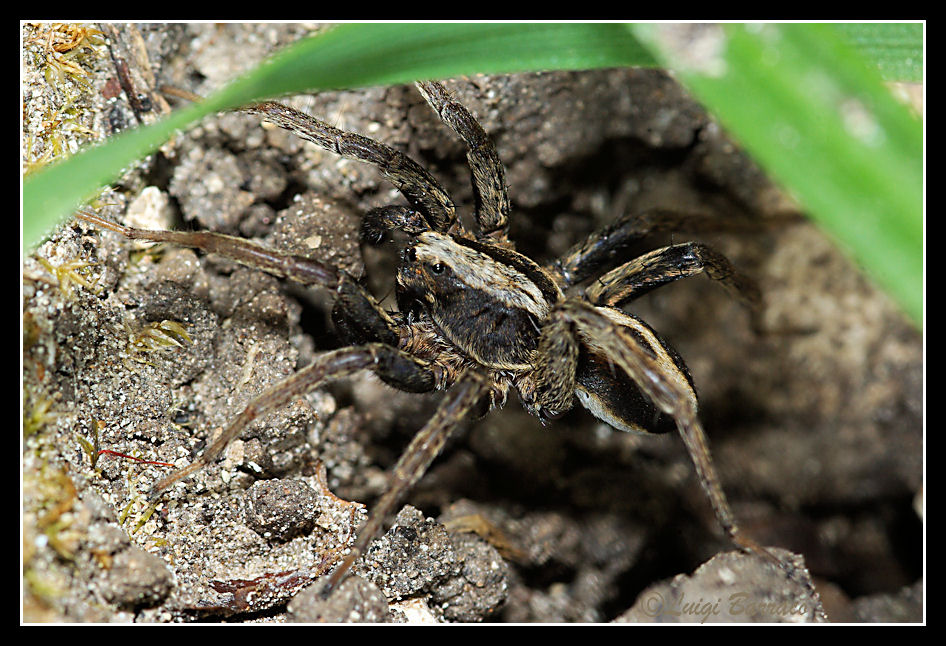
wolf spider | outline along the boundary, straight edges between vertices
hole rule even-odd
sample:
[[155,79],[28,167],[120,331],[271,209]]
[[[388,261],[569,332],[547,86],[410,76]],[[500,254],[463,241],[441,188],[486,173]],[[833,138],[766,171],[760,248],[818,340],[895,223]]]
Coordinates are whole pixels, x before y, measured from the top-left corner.
[[437,180],[408,156],[380,142],[336,128],[284,105],[268,101],[242,108],[336,154],[374,164],[398,189],[409,204],[380,207],[365,214],[360,235],[369,244],[380,244],[390,231],[408,235],[396,277],[397,311],[388,311],[348,273],[314,259],[279,252],[240,238],[209,232],[148,231],[117,225],[85,212],[80,218],[130,238],[197,248],[299,283],[336,291],[332,319],[347,347],[322,353],[311,364],[254,399],[193,463],[156,483],[149,497],[153,503],[175,483],[214,461],[234,438],[252,422],[331,380],[369,369],[389,385],[406,392],[447,391],[431,420],[418,432],[392,470],[388,491],[378,501],[348,554],[323,585],[327,596],[382,530],[385,520],[426,470],[463,419],[503,403],[512,388],[526,409],[544,421],[570,410],[576,399],[596,417],[617,429],[641,434],[678,429],[720,525],[737,546],[773,561],[791,573],[793,569],[740,532],[717,477],[698,415],[693,381],[680,355],[642,320],[618,308],[652,289],[703,272],[751,305],[759,304],[759,290],[720,254],[694,241],[660,248],[603,273],[585,289],[567,290],[604,271],[616,250],[667,224],[661,212],[627,215],[576,245],[560,258],[543,266],[516,251],[507,234],[510,207],[504,169],[491,140],[475,118],[439,82],[418,82],[417,88],[441,119],[465,142],[475,198],[475,231],[467,230],[458,218],[453,201]]

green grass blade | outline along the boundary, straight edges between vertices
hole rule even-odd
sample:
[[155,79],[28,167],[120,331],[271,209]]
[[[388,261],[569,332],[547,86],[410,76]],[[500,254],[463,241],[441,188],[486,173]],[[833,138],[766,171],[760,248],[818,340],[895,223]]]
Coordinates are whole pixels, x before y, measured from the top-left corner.
[[884,79],[888,81],[915,82],[923,82],[923,33],[924,25],[920,23],[839,23],[836,29],[866,58],[876,65]]
[[882,286],[899,302],[907,314],[920,326],[923,318],[923,142],[921,121],[891,95],[877,70],[845,41],[842,30],[826,24],[702,26],[646,25],[635,27],[632,32],[668,65],[770,174],[783,184],[805,207],[808,212]]
[[260,99],[289,93],[406,82],[418,79],[477,73],[493,73],[545,69],[583,69],[612,66],[653,65],[655,60],[619,24],[345,24],[294,45],[199,104],[177,112],[151,126],[123,133],[105,144],[87,149],[26,179],[23,192],[23,244],[27,252],[62,218],[117,176],[123,168],[150,153],[174,133],[206,115]]

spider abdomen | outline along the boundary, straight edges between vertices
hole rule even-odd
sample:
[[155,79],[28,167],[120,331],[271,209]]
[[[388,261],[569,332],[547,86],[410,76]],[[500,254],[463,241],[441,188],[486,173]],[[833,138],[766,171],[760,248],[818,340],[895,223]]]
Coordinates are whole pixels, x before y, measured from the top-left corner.
[[[673,416],[644,394],[629,374],[612,361],[608,347],[600,343],[599,338],[584,338],[579,353],[576,378],[576,395],[584,407],[595,416],[618,430],[636,433],[666,433],[676,428]],[[696,394],[690,373],[679,354],[649,326],[638,318],[615,308],[607,307],[597,307],[600,312],[627,337],[631,338],[641,351],[651,355],[658,361],[668,366],[667,374],[677,375],[692,399],[694,409],[696,405]]]
[[621,370],[614,371],[604,355],[584,348],[580,350],[576,382],[576,395],[583,406],[596,417],[619,430],[636,433],[665,433],[673,430],[675,426],[672,418],[662,413]]

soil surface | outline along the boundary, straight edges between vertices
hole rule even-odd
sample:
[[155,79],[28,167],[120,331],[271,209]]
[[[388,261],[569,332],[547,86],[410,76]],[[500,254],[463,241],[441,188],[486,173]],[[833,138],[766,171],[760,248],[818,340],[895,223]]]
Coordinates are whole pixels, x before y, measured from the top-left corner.
[[[730,551],[677,435],[637,436],[610,429],[579,407],[545,427],[511,400],[457,436],[409,497],[393,524],[328,601],[310,586],[337,563],[387,482],[385,474],[443,396],[398,393],[368,373],[321,388],[249,427],[220,460],[172,489],[149,514],[144,494],[172,468],[95,452],[100,449],[183,467],[253,398],[339,343],[330,322],[331,295],[305,291],[219,257],[165,246],[147,248],[79,222],[66,223],[25,260],[23,268],[23,621],[160,622],[410,621],[415,622],[812,621],[916,621],[922,620],[922,336],[672,78],[660,70],[623,69],[454,79],[444,83],[491,134],[505,166],[514,208],[509,236],[531,257],[544,263],[624,213],[657,207],[695,217],[626,249],[614,265],[667,244],[696,240],[712,245],[758,282],[766,300],[755,331],[746,309],[712,281],[699,276],[658,289],[627,306],[679,350],[693,374],[713,455],[737,519],[758,542],[788,550],[810,572],[818,597],[765,562]],[[404,200],[374,167],[326,153],[250,115],[223,113],[178,136],[129,172],[98,202],[100,215],[146,228],[212,229],[344,267],[391,308],[397,245],[369,248],[358,241],[361,213]],[[148,57],[133,77],[151,101],[128,101],[104,44],[78,58],[85,84],[44,72],[40,27],[25,25],[24,129],[28,160],[114,134],[185,102],[155,88],[168,85],[204,96],[270,53],[316,29],[308,25],[120,25],[109,37]],[[410,86],[361,89],[285,99],[341,129],[358,132],[403,150],[437,176],[469,219],[473,202],[463,146]]]

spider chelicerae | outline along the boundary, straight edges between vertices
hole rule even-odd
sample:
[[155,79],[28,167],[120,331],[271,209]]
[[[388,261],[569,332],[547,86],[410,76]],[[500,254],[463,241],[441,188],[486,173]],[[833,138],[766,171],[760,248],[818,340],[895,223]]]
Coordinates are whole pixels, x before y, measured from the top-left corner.
[[306,285],[335,291],[332,320],[347,346],[321,354],[309,365],[257,397],[225,429],[193,463],[158,482],[149,496],[153,502],[175,483],[214,461],[250,423],[329,381],[368,369],[394,388],[409,392],[447,391],[433,416],[412,440],[391,472],[388,491],[376,503],[347,556],[324,582],[324,594],[334,589],[381,531],[387,518],[436,457],[462,420],[503,403],[513,389],[526,409],[543,420],[555,418],[579,403],[599,419],[619,430],[638,433],[679,431],[719,523],[737,546],[775,562],[792,574],[794,566],[777,558],[739,531],[716,474],[700,421],[692,377],[679,354],[643,321],[619,308],[663,284],[702,273],[729,289],[750,306],[757,307],[761,298],[755,284],[737,271],[726,258],[703,244],[690,242],[657,249],[617,267],[610,267],[615,252],[666,224],[660,212],[629,213],[570,248],[563,256],[543,266],[517,251],[507,235],[510,207],[504,168],[489,137],[470,112],[438,82],[418,82],[416,87],[439,116],[466,144],[475,198],[475,230],[465,228],[448,193],[428,171],[404,154],[380,142],[336,128],[287,106],[268,101],[243,108],[335,154],[374,164],[408,202],[374,209],[364,216],[361,233],[365,243],[378,245],[396,230],[407,235],[396,277],[397,311],[389,311],[346,272],[315,259],[283,253],[241,238],[208,232],[142,230],[118,225],[84,211],[79,218],[132,239],[171,243],[216,253],[248,266]]

